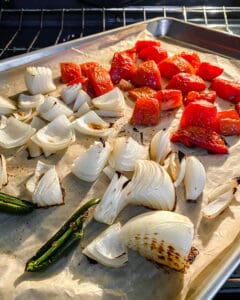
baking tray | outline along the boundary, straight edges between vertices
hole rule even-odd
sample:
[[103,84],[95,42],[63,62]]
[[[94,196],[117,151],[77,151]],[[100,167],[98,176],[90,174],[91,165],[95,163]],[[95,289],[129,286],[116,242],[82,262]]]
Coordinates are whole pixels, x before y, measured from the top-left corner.
[[[185,44],[189,47],[203,51],[211,52],[220,55],[231,58],[240,59],[240,37],[230,34],[206,28],[202,26],[191,24],[171,18],[159,18],[104,32],[87,37],[78,39],[61,44],[39,50],[7,59],[1,60],[0,65],[0,78],[8,77],[17,69],[25,68],[26,65],[41,62],[46,58],[63,53],[71,48],[85,46],[90,42],[97,39],[104,41],[104,37],[117,34],[123,38],[132,31],[137,32],[146,29],[152,33],[155,37],[159,37],[170,40],[179,44]],[[225,250],[223,254],[215,259],[208,272],[204,272],[204,278],[199,282],[189,291],[188,298],[193,299],[211,299],[218,291],[234,270],[240,264],[240,252],[239,247],[240,237],[239,234],[237,238],[229,248]],[[108,45],[103,44],[103,48]]]

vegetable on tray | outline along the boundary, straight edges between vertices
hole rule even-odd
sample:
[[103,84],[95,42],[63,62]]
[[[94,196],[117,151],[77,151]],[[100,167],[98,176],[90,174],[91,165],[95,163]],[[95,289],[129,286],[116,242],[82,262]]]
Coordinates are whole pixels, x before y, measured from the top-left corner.
[[32,212],[35,207],[36,206],[32,203],[25,200],[22,200],[16,197],[0,192],[0,211],[13,214],[26,214]]
[[101,199],[93,198],[86,203],[76,211],[54,235],[43,245],[31,259],[27,262],[25,270],[28,272],[36,272],[46,268],[68,253],[74,246],[78,244],[81,239],[83,235],[84,225],[84,220],[87,212],[89,208],[99,203]]

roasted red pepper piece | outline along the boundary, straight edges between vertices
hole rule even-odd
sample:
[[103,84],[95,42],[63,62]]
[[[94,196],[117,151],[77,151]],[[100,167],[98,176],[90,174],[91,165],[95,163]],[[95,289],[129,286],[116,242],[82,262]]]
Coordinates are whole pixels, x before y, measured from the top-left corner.
[[150,87],[145,86],[143,87],[135,88],[129,91],[128,94],[131,99],[131,100],[135,101],[139,98],[155,98],[156,92],[155,90],[150,88]]
[[205,89],[206,88],[206,84],[201,77],[198,76],[193,74],[183,73],[179,73],[175,75],[174,75],[167,85],[166,88],[167,89],[176,89],[181,90],[183,94],[185,94],[190,91],[201,91]]
[[171,139],[172,142],[180,142],[186,146],[189,147],[197,146],[204,149],[208,150],[209,153],[220,154],[226,154],[228,153],[228,149],[224,142],[224,141],[218,133],[210,129],[207,129],[203,127],[195,126],[187,126],[189,127],[179,129],[175,132],[172,134]]
[[184,96],[183,103],[185,106],[190,103],[194,101],[203,100],[205,100],[209,102],[214,103],[216,99],[216,95],[217,96],[215,91],[190,91],[190,93],[189,91],[185,97]]
[[109,71],[111,78],[112,82],[115,84],[119,83],[121,79],[130,80],[135,70],[135,64],[136,56],[135,49],[124,50],[126,51],[117,52],[115,53],[112,61],[110,71]]
[[240,102],[240,83],[218,78],[217,78],[212,81],[211,88],[216,91],[217,95],[221,98],[225,100],[229,101],[233,103],[237,103]]
[[156,63],[152,60],[150,60],[139,64],[139,65],[134,74],[132,77],[132,83],[137,86],[148,86],[153,89],[157,90],[161,88],[161,75]]
[[211,81],[215,78],[222,74],[223,70],[224,69],[217,66],[211,64],[207,62],[202,62],[199,67],[196,73],[199,76],[203,79],[207,81]]
[[147,47],[141,50],[138,55],[139,58],[145,61],[148,60],[153,60],[157,63],[158,63],[164,59],[166,59],[168,56],[168,54],[166,50],[165,49],[158,46],[150,46],[152,47]]
[[195,73],[195,70],[189,62],[180,56],[179,55],[175,55],[173,56],[168,58],[162,61],[158,64],[158,67],[160,71],[162,76],[170,79],[176,74],[183,72],[193,74]]
[[158,100],[153,98],[138,98],[135,103],[133,114],[131,118],[130,123],[133,125],[138,125],[153,126],[158,124],[160,119],[160,108]]
[[207,128],[214,130],[216,129],[217,117],[217,109],[215,105],[211,103],[204,100],[199,100],[190,103],[186,106],[183,112],[180,122],[180,127],[182,128],[187,127],[191,125],[199,126]]
[[66,84],[78,78],[81,78],[82,76],[81,68],[80,68],[79,64],[78,64],[71,62],[61,62],[60,65],[61,77],[61,81]]
[[174,90],[168,89],[170,90],[161,90],[156,93],[155,98],[159,100],[161,104],[161,110],[164,111],[174,109],[180,107],[182,104],[182,92],[179,90]]
[[95,69],[93,68],[99,65],[97,62],[87,62],[85,63],[84,63],[80,65],[82,73],[84,76],[88,77],[92,69]]
[[147,47],[156,46],[160,46],[160,41],[154,40],[138,40],[135,44],[135,48],[137,53],[138,53],[143,49]]
[[195,52],[181,52],[180,55],[182,57],[190,63],[194,68],[195,69],[197,70],[199,67],[201,63],[201,61],[197,53]]
[[103,68],[100,64],[96,63],[86,63],[81,65],[82,70],[84,73],[88,78],[90,84],[93,88],[96,95],[97,96],[103,95],[113,89],[113,85],[109,74],[107,70]]
[[229,110],[218,112],[217,117],[218,122],[217,123],[217,131],[219,134],[227,136],[232,135],[239,135],[240,133],[240,118],[236,110],[235,109],[231,109]]
[[80,83],[83,84],[88,80],[86,77],[82,76],[80,77],[78,77],[71,81],[66,84],[69,86]]

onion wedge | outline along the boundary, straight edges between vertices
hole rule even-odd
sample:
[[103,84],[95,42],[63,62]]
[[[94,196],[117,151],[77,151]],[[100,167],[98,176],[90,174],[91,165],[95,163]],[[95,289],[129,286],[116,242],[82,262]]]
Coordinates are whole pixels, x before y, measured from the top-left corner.
[[0,95],[0,115],[6,115],[10,114],[14,111],[16,110],[16,106],[14,104],[11,100]]
[[112,132],[112,128],[109,128],[110,124],[106,122],[98,116],[95,112],[91,111],[90,111],[85,114],[79,118],[72,122],[72,127],[76,130],[83,134],[89,135],[92,136],[98,136],[103,137],[108,135]]
[[[111,117],[122,116],[124,111],[125,103],[123,94],[119,88],[115,86],[115,88],[108,92],[100,96],[93,99],[92,100],[93,105],[101,111],[105,111],[108,115],[108,117]],[[108,113],[113,112],[112,113],[112,115]],[[104,116],[104,114],[101,115]]]
[[235,196],[236,188],[238,187],[239,183],[239,178],[233,178],[225,183],[216,187],[210,194],[208,197],[208,204],[202,209],[202,213],[205,218],[211,219],[216,217],[228,207]]
[[0,129],[0,146],[6,149],[14,148],[20,146],[21,146],[27,142],[34,133],[36,130],[29,125],[22,122],[13,117],[9,117],[6,122],[6,126],[4,128]]
[[171,150],[170,143],[170,134],[168,131],[164,130],[161,130],[155,134],[152,139],[150,145],[150,158],[155,161],[161,164],[163,164],[164,160],[167,156]]
[[127,246],[136,251],[141,255],[156,262],[167,266],[178,271],[184,271],[189,265],[189,255],[191,250],[194,232],[194,228],[192,222],[185,216],[173,212],[161,211],[155,211],[142,214],[129,220],[122,228],[120,235],[122,242]]
[[49,97],[45,99],[44,103],[42,103],[39,107],[38,105],[37,111],[44,120],[51,121],[55,119],[55,118],[61,115],[65,115],[67,117],[71,116],[73,113],[73,111],[69,108],[61,101],[58,99],[54,97]]
[[48,170],[46,171],[37,184],[32,197],[32,202],[36,204],[39,207],[58,205],[62,204],[63,202],[63,197],[61,188],[57,172],[56,171],[55,166],[53,166]]
[[125,171],[133,171],[135,167],[135,164],[136,160],[141,159],[147,159],[148,157],[148,153],[147,149],[143,146],[137,143],[133,138],[129,137],[120,137],[116,139],[115,139],[112,152],[109,159],[109,163],[112,168],[120,172]]
[[80,90],[75,101],[73,106],[73,110],[74,112],[78,111],[81,106],[85,103],[87,103],[89,105],[91,103],[91,99],[90,97],[85,91],[81,90]]
[[131,204],[138,205],[143,205],[153,209],[173,210],[175,203],[175,190],[171,179],[169,175],[165,169],[157,163],[152,161],[144,160],[138,160],[135,165],[135,169],[133,177],[127,188],[127,195]]
[[76,159],[75,160],[72,165],[71,170],[77,177],[85,181],[91,182],[95,181],[102,170],[106,164],[107,161],[111,150],[111,146],[107,141],[104,146],[103,143],[95,141],[93,145],[86,151]]
[[54,153],[67,147],[75,140],[75,137],[72,129],[70,125],[71,124],[65,115],[60,115],[55,119],[51,122],[39,130],[38,130],[36,134],[31,138],[33,142],[40,146],[44,151],[48,151],[49,152]]
[[103,265],[114,268],[122,267],[128,260],[127,250],[125,245],[120,241],[121,223],[117,223],[109,227],[98,236],[83,250],[83,254],[95,260]]
[[42,176],[50,169],[54,167],[53,165],[46,164],[40,161],[38,161],[37,164],[34,175],[31,177],[29,179],[26,183],[26,187],[29,193],[33,194],[36,188],[36,186]]
[[18,107],[21,108],[26,109],[31,108],[35,108],[42,104],[44,101],[44,96],[41,94],[32,95],[20,94],[18,98]]
[[71,103],[76,99],[81,88],[81,84],[73,84],[75,85],[67,86],[63,87],[62,91],[61,92],[61,97],[66,104],[70,104]]
[[126,183],[128,182],[128,178],[124,176],[117,173],[115,173],[107,189],[104,194],[100,203],[96,208],[94,212],[94,217],[97,221],[108,224],[113,224],[113,223],[118,215],[124,207],[128,204],[126,192]]
[[205,186],[206,178],[206,174],[205,169],[201,162],[195,157],[194,156],[190,156],[186,158],[186,167],[185,171],[184,180],[186,199],[194,202],[201,194]]
[[25,75],[25,82],[28,90],[32,95],[41,94],[45,94],[50,92],[56,89],[56,87],[54,83],[53,82],[51,69],[47,67],[37,67],[31,66],[26,68]]

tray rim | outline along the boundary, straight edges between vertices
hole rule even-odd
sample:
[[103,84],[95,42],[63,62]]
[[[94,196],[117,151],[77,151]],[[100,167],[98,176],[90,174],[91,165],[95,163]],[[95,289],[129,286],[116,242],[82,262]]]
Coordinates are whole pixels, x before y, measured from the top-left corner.
[[[206,27],[206,25],[200,25],[171,17],[159,17],[140,22],[125,26],[120,27],[91,35],[85,37],[81,37],[73,40],[61,43],[56,45],[50,46],[30,52],[11,57],[10,58],[0,59],[0,72],[5,71],[10,71],[11,69],[26,65],[40,59],[42,59],[66,50],[83,43],[86,43],[94,39],[98,38],[124,31],[131,28],[137,27],[143,25],[149,26],[151,24],[167,21],[186,25],[193,28],[200,28],[205,31],[215,33],[224,37],[232,37],[240,42],[240,38],[238,35],[219,31],[212,28]],[[237,58],[233,56],[227,56],[220,53],[212,51],[207,48],[202,48],[197,45],[197,48],[210,51],[217,54],[230,58]],[[164,37],[168,37],[167,32],[166,32],[160,36]]]
[[[211,28],[207,28],[203,25],[199,25],[174,18],[168,17],[159,17],[153,19],[129,25],[83,37],[66,42],[56,45],[47,47],[27,53],[12,57],[0,60],[0,72],[10,71],[15,68],[24,66],[59,53],[88,42],[98,38],[122,32],[128,29],[141,26],[146,24],[146,27],[150,25],[158,24],[165,21],[173,22],[188,25],[194,28],[201,28],[205,30],[211,32],[220,34],[222,37],[229,36],[240,41],[240,37],[237,35],[218,31]],[[240,250],[237,244],[235,248],[230,247],[230,249],[226,258],[226,264],[220,268],[219,272],[214,275],[211,279],[206,286],[201,288],[198,294],[198,299],[204,300],[207,299],[212,299],[216,294],[235,269],[240,263]],[[157,35],[163,37],[168,37],[166,33],[162,35]],[[202,48],[203,50],[212,52],[214,51],[209,50],[206,48]],[[176,41],[181,43],[181,41],[173,38]],[[229,58],[234,58],[236,57],[226,56]],[[217,52],[213,52],[220,55],[223,55]],[[238,236],[235,241],[238,240],[240,241]],[[198,47],[200,51],[200,47],[196,46]]]

